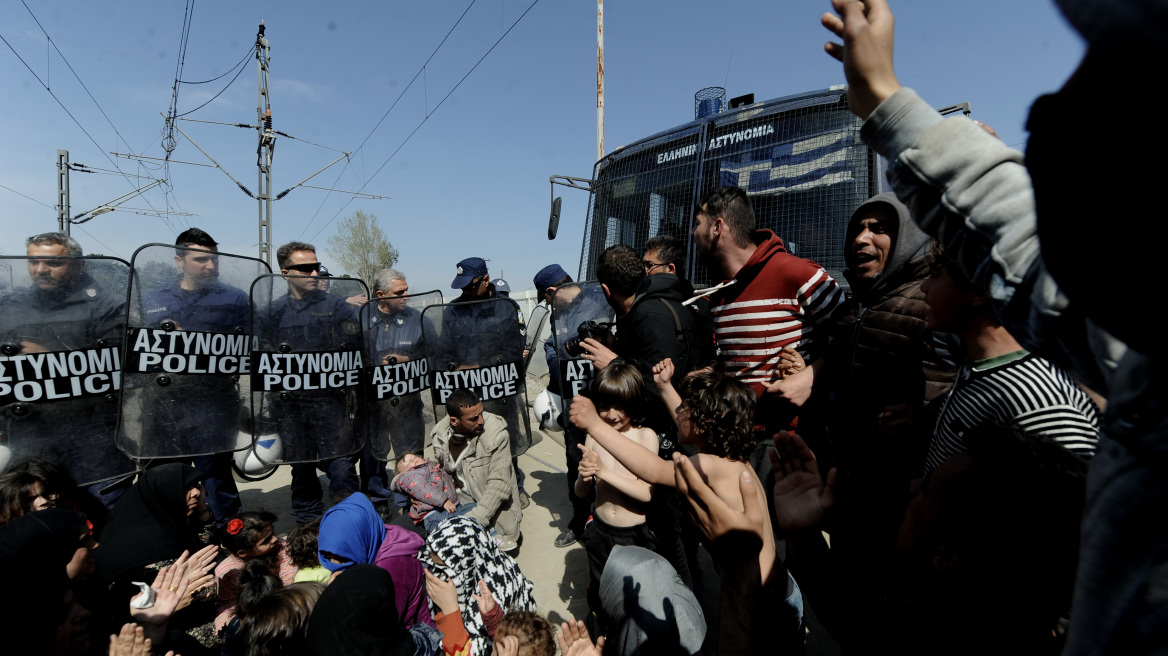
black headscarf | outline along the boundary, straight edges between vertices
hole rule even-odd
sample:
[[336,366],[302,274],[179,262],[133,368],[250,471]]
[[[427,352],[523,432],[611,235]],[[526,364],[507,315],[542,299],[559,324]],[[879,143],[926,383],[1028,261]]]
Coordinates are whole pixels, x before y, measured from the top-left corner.
[[177,557],[185,550],[196,551],[204,546],[195,537],[188,524],[186,497],[187,491],[203,479],[204,475],[189,465],[173,463],[147,470],[119,500],[111,513],[109,522],[102,534],[102,547],[95,552],[98,579],[104,582],[112,582],[137,568]]
[[308,629],[308,641],[311,652],[318,656],[360,654],[364,656],[413,656],[416,646],[408,629],[400,622],[395,600],[393,580],[386,570],[371,564],[357,564],[349,567],[325,589],[313,610]]
[[0,529],[0,556],[18,560],[36,555],[45,557],[52,562],[59,563],[63,567],[71,560],[79,547],[81,531],[85,529],[86,516],[75,511],[60,509],[47,509],[22,515]]

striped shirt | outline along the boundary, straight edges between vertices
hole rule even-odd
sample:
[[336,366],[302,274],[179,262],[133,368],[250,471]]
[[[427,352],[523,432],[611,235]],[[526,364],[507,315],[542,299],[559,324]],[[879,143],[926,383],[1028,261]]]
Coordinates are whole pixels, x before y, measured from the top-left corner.
[[1100,427],[1100,414],[1094,403],[1068,375],[1046,360],[1021,350],[1013,353],[963,366],[941,410],[934,436],[928,450],[924,471],[926,475],[950,457],[969,450],[968,432],[990,422],[1017,427],[1027,435],[1048,437],[1080,457],[1093,457]]
[[817,340],[815,324],[828,316],[843,299],[843,292],[834,279],[821,267],[813,262],[793,256],[786,252],[780,239],[768,230],[759,230],[761,242],[748,262],[735,277],[736,282],[713,298],[714,331],[720,359],[729,371],[761,396],[764,384],[771,382],[781,349],[792,344],[809,363],[813,358],[812,340]]

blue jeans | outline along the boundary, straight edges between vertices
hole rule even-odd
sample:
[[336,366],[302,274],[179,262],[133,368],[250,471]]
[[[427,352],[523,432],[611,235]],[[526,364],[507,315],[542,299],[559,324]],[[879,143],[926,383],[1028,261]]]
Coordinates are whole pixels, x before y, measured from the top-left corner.
[[359,483],[355,468],[356,457],[351,456],[315,463],[302,463],[292,465],[291,501],[293,517],[297,523],[306,523],[322,516],[325,508],[322,498],[323,491],[317,475],[318,467],[325,470],[329,480],[329,493],[334,497],[345,497],[359,490]]
[[390,500],[394,498],[394,494],[386,487],[387,479],[386,473],[387,463],[374,457],[368,441],[363,448],[360,455],[361,478],[361,488],[372,502],[376,503]]
[[440,510],[434,511],[430,513],[423,518],[423,525],[427,534],[431,533],[442,521],[450,517],[462,516],[474,509],[477,505],[475,502],[461,503],[454,512],[448,512]]

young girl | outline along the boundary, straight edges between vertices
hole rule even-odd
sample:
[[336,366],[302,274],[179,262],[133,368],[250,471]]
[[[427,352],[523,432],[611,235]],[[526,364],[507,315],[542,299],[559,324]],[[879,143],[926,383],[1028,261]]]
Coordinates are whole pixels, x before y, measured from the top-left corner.
[[[744,471],[750,476],[761,504],[766,505],[766,493],[756,474],[746,461],[756,444],[752,420],[757,398],[748,387],[730,376],[706,370],[693,373],[683,381],[680,395],[670,382],[673,372],[672,360],[666,359],[654,367],[654,380],[677,425],[680,442],[694,445],[700,453],[690,459],[713,491],[730,506],[740,511],[744,508],[738,480]],[[633,474],[646,483],[675,487],[674,464],[656,457],[656,453],[628,440],[598,415],[591,399],[578,395],[572,403],[570,417],[574,424],[585,431]],[[762,585],[767,586],[775,571],[776,551],[769,515],[765,519],[764,544],[759,556]]]
[[[601,614],[598,592],[600,579],[612,548],[617,545],[631,545],[659,551],[658,541],[646,523],[646,509],[652,497],[651,486],[633,474],[602,446],[589,430],[585,443],[579,447],[583,453],[574,490],[577,497],[586,498],[595,486],[596,494],[593,512],[580,539],[587,552],[590,575],[588,594],[590,608],[599,618]],[[603,424],[631,444],[637,445],[656,454],[659,439],[654,431],[640,425],[647,398],[643,376],[634,364],[615,361],[595,374],[592,387],[592,396]],[[604,633],[602,620],[601,626],[593,627]]]
[[294,582],[314,582],[327,583],[332,573],[319,563],[318,546],[318,538],[321,519],[319,518],[304,524],[299,524],[289,532],[287,539],[287,547],[291,560],[298,569]]
[[234,617],[239,587],[239,577],[247,563],[257,559],[265,562],[269,571],[280,578],[284,585],[293,584],[298,569],[292,562],[285,542],[275,535],[274,524],[278,517],[267,511],[248,511],[239,514],[227,522],[223,532],[222,544],[231,554],[214,570],[218,584],[218,613],[215,620],[215,628],[222,632]]

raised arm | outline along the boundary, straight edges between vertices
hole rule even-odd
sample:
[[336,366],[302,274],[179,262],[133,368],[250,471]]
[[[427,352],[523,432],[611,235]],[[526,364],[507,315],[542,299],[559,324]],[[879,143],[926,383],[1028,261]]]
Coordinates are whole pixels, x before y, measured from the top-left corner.
[[675,425],[677,425],[677,410],[681,403],[680,396],[672,384],[675,369],[671,358],[665,358],[653,366],[653,379],[656,384],[663,401]]
[[576,426],[584,431],[638,478],[647,483],[674,486],[673,467],[667,462],[658,457],[656,453],[639,444],[628,439],[602,420],[597,413],[593,401],[579,394],[573,400],[570,412],[570,419]]

